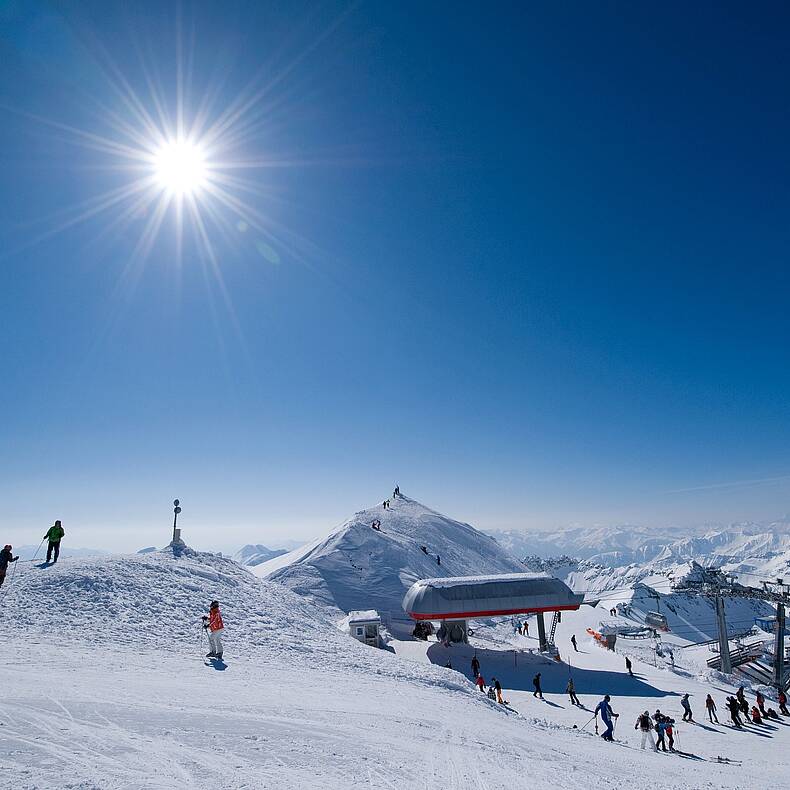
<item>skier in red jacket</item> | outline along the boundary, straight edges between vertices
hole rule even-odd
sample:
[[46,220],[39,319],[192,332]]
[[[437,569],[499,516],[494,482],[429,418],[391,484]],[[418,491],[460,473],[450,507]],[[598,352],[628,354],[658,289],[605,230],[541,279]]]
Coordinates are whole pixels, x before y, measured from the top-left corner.
[[210,606],[210,611],[208,616],[203,616],[204,628],[208,630],[209,634],[210,651],[206,657],[222,660],[223,650],[221,639],[221,635],[224,629],[224,626],[219,607],[218,601],[214,600]]

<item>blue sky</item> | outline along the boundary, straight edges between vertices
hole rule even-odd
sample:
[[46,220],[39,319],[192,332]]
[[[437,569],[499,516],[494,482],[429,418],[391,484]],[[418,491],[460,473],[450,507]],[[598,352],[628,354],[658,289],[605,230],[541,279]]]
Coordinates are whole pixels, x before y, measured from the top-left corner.
[[[0,432],[0,522],[5,540],[30,544],[58,517],[76,544],[128,549],[165,542],[173,497],[182,498],[185,537],[198,547],[227,548],[246,542],[311,537],[384,496],[398,481],[406,494],[484,528],[548,528],[573,523],[683,524],[780,517],[790,510],[788,239],[788,12],[780,5],[665,4],[660,9],[612,4],[435,4],[165,3],[52,5],[21,1],[0,5]],[[91,203],[141,177],[107,142],[121,141],[120,123],[147,135],[139,114],[175,119],[180,75],[187,126],[209,96],[210,121],[250,100],[210,153],[221,164],[233,163],[235,204],[199,194],[208,245],[187,219],[179,251],[173,205],[148,239],[157,204],[123,202],[86,217]]]

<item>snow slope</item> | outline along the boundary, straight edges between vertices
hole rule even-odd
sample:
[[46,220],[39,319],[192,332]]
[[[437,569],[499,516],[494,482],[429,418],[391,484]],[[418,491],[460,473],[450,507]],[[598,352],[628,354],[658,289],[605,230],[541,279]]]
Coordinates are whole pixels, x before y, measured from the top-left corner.
[[[285,585],[297,592],[311,596],[342,611],[373,608],[396,617],[403,617],[401,604],[405,591],[418,579],[435,577],[524,572],[524,565],[506,552],[495,540],[470,526],[442,515],[413,500],[402,496],[392,500],[391,509],[384,510],[381,505],[357,513],[328,536],[254,568],[255,575]],[[376,519],[381,521],[381,531],[372,530],[371,525]],[[437,565],[437,554],[442,561]],[[427,554],[420,549],[425,545]]]
[[[7,582],[0,600],[4,633],[3,698],[0,706],[0,787],[17,790],[172,790],[173,788],[369,788],[506,789],[526,786],[582,790],[604,787],[655,788],[659,770],[661,788],[780,786],[788,766],[775,726],[766,731],[764,744],[751,734],[722,741],[722,751],[742,753],[746,737],[756,748],[747,783],[739,770],[703,761],[639,753],[625,721],[624,744],[605,745],[588,731],[571,730],[589,719],[590,713],[567,708],[557,694],[556,702],[536,704],[529,695],[513,691],[514,705],[521,715],[490,702],[475,690],[463,673],[366,647],[341,634],[325,609],[287,589],[287,586],[259,581],[232,560],[189,551],[177,559],[166,552],[59,562],[54,568],[21,564]],[[226,665],[206,666],[201,656],[206,644],[198,625],[206,603],[216,596],[224,606]],[[613,666],[591,664],[580,690],[589,706],[604,691],[625,689]],[[673,697],[648,678],[636,687],[642,696],[615,697],[615,709]],[[501,661],[503,678],[512,679],[514,688],[529,682],[534,666],[527,657],[520,673],[506,676],[504,666],[513,656],[498,649],[486,662]],[[547,678],[547,689],[555,693],[555,679]],[[699,752],[707,758],[717,744]]]

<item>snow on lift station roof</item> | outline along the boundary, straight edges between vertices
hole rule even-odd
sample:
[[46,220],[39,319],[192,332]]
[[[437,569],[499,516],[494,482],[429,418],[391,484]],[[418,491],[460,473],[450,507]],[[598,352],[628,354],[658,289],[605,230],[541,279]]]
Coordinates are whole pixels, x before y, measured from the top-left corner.
[[564,582],[545,573],[515,573],[485,576],[453,577],[419,580],[408,590],[403,600],[403,608],[414,620],[456,619],[566,610],[578,610],[583,600],[583,594],[574,593]]
[[380,622],[381,619],[379,613],[375,610],[355,610],[349,612],[348,619],[349,624],[358,623]]

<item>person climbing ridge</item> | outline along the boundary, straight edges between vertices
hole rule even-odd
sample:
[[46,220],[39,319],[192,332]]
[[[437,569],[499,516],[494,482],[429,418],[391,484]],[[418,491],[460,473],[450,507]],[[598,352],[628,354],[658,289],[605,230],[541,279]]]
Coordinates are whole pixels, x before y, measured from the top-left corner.
[[644,750],[646,742],[649,739],[653,752],[658,750],[652,734],[653,725],[651,721],[649,711],[645,710],[644,713],[639,715],[635,724],[635,728],[642,731],[641,749]]
[[475,684],[480,692],[485,692],[485,684],[484,679],[482,675],[478,673],[476,676]]
[[398,485],[396,485],[393,494],[393,498],[396,498],[400,496],[400,490]]
[[54,557],[53,564],[57,562],[59,555],[60,543],[65,534],[65,532],[61,525],[61,520],[56,520],[53,526],[49,528],[44,537],[48,542],[46,561],[49,565],[54,550]]
[[13,556],[11,544],[6,544],[0,553],[0,586],[1,588],[5,580],[9,563],[18,561],[19,557],[17,556]]
[[596,717],[600,713],[603,723],[607,726],[604,732],[601,736],[605,741],[613,741],[614,723],[614,719],[619,718],[619,714],[613,712],[610,703],[610,696],[607,694],[596,707],[595,712]]
[[625,657],[625,663],[626,669],[628,672],[629,676],[633,677],[634,676],[632,670],[632,665],[631,661],[629,657]]
[[471,666],[474,678],[477,679],[480,673],[480,663],[475,653],[471,661]]
[[573,679],[569,677],[568,683],[566,687],[566,692],[569,696],[570,703],[577,706],[582,706],[575,692],[575,688]]
[[494,678],[493,683],[496,693],[497,702],[500,704],[508,704],[503,699],[502,694],[502,690],[501,685],[498,679]]
[[221,639],[221,635],[224,629],[224,625],[221,614],[218,601],[215,600],[211,602],[209,615],[202,617],[204,623],[203,628],[208,630],[208,635],[210,647],[210,652],[205,656],[208,658],[216,658],[221,661],[223,654],[223,648]]
[[708,694],[705,701],[706,709],[708,713],[710,722],[713,723],[719,723],[716,712],[716,705],[711,695]]
[[533,684],[534,688],[533,697],[538,697],[543,700],[543,695],[541,687],[541,673],[539,672],[533,677]]

